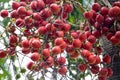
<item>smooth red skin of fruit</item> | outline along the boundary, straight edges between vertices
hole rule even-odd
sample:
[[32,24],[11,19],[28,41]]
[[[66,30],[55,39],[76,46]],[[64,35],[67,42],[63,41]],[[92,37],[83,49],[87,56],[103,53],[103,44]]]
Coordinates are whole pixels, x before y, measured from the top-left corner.
[[31,60],[35,61],[39,61],[40,59],[40,54],[36,52],[32,54],[30,58],[31,58]]
[[50,5],[50,7],[51,11],[55,14],[58,14],[60,11],[60,5],[58,5],[54,3]]
[[108,32],[109,28],[107,27],[103,27],[102,30],[102,34],[106,34]]
[[12,4],[12,9],[15,10],[19,8],[20,6],[20,4],[19,3],[14,1]]
[[34,39],[31,43],[31,47],[34,48],[39,49],[41,47],[41,43],[39,39]]
[[113,36],[115,35],[111,32],[107,34],[106,35],[107,39],[110,40],[112,36]]
[[82,42],[86,40],[87,38],[87,34],[85,33],[81,33],[79,36],[79,38]]
[[99,30],[95,30],[91,33],[97,38],[99,38],[101,36],[101,32]]
[[93,65],[93,67],[92,65],[90,69],[93,74],[97,74],[99,71],[99,66],[95,65]]
[[108,69],[106,68],[102,68],[99,73],[101,77],[102,75],[104,77],[105,75],[105,78],[108,74]]
[[16,35],[10,35],[9,40],[10,44],[18,43],[17,42],[18,40]]
[[73,46],[76,48],[80,48],[82,44],[82,42],[78,39],[73,39]]
[[92,47],[92,43],[88,42],[85,42],[85,44],[83,44],[83,48],[88,50],[91,51]]
[[38,29],[38,33],[41,34],[46,34],[47,30],[46,30],[45,26],[40,26]]
[[54,62],[54,58],[50,56],[49,56],[46,61],[45,61],[48,66],[53,66]]
[[66,48],[67,47],[67,43],[65,42],[63,42],[60,46],[60,47],[62,50]]
[[70,58],[74,59],[78,58],[79,54],[77,51],[74,51],[74,52],[70,54]]
[[45,7],[45,4],[43,0],[37,0],[37,11],[39,11]]
[[120,7],[120,2],[118,1],[117,1],[113,3],[112,6],[116,6]]
[[63,29],[64,32],[68,32],[70,30],[71,26],[70,24],[66,23],[65,22]]
[[92,35],[90,35],[87,40],[93,44],[96,43],[96,37]]
[[43,49],[42,51],[42,55],[46,58],[50,56],[50,50],[48,49]]
[[67,68],[64,66],[63,66],[59,68],[58,71],[61,75],[65,75],[67,72]]
[[16,20],[19,16],[16,10],[13,10],[10,14],[11,19],[12,18],[16,18]]
[[55,54],[60,54],[62,51],[60,47],[61,46],[54,46],[52,49],[52,53]]
[[115,33],[115,37],[118,39],[120,39],[120,31],[118,31]]
[[108,72],[107,76],[112,76],[113,74],[113,70],[111,68],[107,68]]
[[29,40],[23,40],[22,43],[22,47],[27,48],[31,47],[30,46]]
[[94,55],[90,55],[87,59],[89,64],[95,64],[96,60],[95,56]]
[[101,7],[100,4],[96,3],[95,2],[92,6],[92,10],[95,10],[97,13],[99,11]]
[[104,22],[104,16],[103,16],[100,14],[99,13],[96,17],[96,21],[101,24],[102,23]]
[[29,62],[27,65],[27,69],[32,70],[34,69],[35,65],[33,62]]
[[25,16],[27,11],[26,11],[25,7],[21,6],[17,9],[17,13],[22,16]]
[[117,6],[113,6],[115,7],[110,8],[109,12],[109,16],[114,17],[118,16],[120,13],[120,8]]
[[100,11],[101,14],[103,15],[107,15],[109,11],[109,8],[106,7],[102,7]]
[[56,35],[59,37],[64,37],[64,32],[62,31],[56,31]]
[[87,58],[92,54],[91,52],[85,49],[84,48],[81,52],[81,56]]
[[32,1],[30,4],[30,8],[34,11],[38,10],[37,9],[37,1]]
[[57,38],[56,38],[54,42],[54,44],[59,46],[60,45],[64,42],[64,39],[61,37]]
[[100,64],[101,60],[102,59],[98,56],[94,57],[96,58],[96,60],[94,64],[95,65]]
[[81,72],[85,72],[87,68],[87,65],[85,64],[80,64],[79,63],[78,68]]
[[32,16],[34,20],[41,21],[41,16],[37,13],[33,13],[33,16]]
[[1,10],[0,12],[0,16],[4,18],[8,17],[8,10]]
[[71,36],[75,39],[79,38],[78,37],[78,36],[77,32],[71,32]]
[[75,50],[74,51],[74,46],[72,45],[67,45],[66,50],[67,53],[69,54],[74,52]]
[[60,58],[56,58],[58,59],[56,60],[59,65],[63,65],[67,62],[66,61],[65,57],[58,57]]
[[25,54],[29,54],[30,53],[30,49],[28,48],[22,48],[22,53]]
[[16,20],[16,26],[21,27],[19,28],[24,27],[25,23],[23,19],[19,18]]
[[32,17],[31,19],[30,16],[26,16],[24,20],[25,20],[25,24],[27,25],[31,25],[33,21]]
[[73,10],[73,5],[71,4],[65,4],[63,7],[64,12],[69,13],[71,13]]
[[83,13],[85,14],[83,14],[85,18],[89,20],[92,19],[93,15],[94,14],[90,11],[86,12]]
[[3,50],[0,50],[0,58],[5,58],[7,56],[7,52]]
[[56,2],[56,0],[42,0],[46,3],[44,4],[51,4]]
[[111,56],[107,55],[106,54],[103,58],[103,62],[107,63],[105,64],[110,64],[111,62]]
[[105,77],[103,76],[98,76],[98,80],[106,80],[107,79],[106,75]]
[[118,44],[119,43],[119,39],[118,39],[114,36],[113,35],[110,39],[110,40],[112,43],[113,44]]

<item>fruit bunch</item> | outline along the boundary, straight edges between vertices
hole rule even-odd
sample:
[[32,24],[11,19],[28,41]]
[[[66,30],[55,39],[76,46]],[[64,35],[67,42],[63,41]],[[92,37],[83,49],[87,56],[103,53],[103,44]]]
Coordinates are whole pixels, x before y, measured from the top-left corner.
[[120,13],[119,2],[114,3],[112,8],[102,7],[97,3],[92,4],[92,10],[88,11],[83,14],[86,19],[87,19],[89,23],[85,24],[84,29],[85,30],[78,29],[80,30],[73,30],[67,19],[68,19],[68,16],[74,9],[73,3],[69,1],[53,0],[20,0],[20,2],[18,2],[14,1],[11,6],[12,10],[10,12],[7,10],[1,10],[0,12],[0,16],[4,18],[10,17],[10,23],[8,23],[8,28],[7,26],[6,30],[8,37],[8,44],[5,49],[0,50],[0,58],[4,58],[7,56],[17,56],[18,52],[17,54],[16,48],[20,46],[21,52],[24,56],[31,55],[28,57],[32,60],[27,64],[27,69],[34,72],[37,72],[51,68],[56,68],[58,73],[62,75],[67,75],[65,74],[69,71],[68,69],[73,64],[68,60],[72,59],[79,60],[77,59],[82,59],[82,61],[77,62],[74,67],[78,67],[75,69],[78,70],[82,73],[85,73],[87,69],[91,71],[92,74],[98,75],[98,79],[101,80],[106,80],[108,76],[109,78],[113,73],[111,68],[105,68],[100,65],[105,64],[107,64],[106,65],[111,63],[111,57],[108,55],[106,55],[101,58],[102,48],[99,42],[100,37],[103,35],[107,36],[108,39],[114,44],[119,44],[120,33],[119,28],[116,24],[120,19],[119,20]]

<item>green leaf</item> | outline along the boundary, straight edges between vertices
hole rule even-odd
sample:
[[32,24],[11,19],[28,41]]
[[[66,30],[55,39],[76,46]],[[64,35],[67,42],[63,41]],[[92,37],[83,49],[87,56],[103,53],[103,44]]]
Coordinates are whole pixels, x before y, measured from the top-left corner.
[[10,21],[10,18],[8,17],[3,20],[4,27],[6,27],[7,26],[9,21]]
[[9,2],[11,0],[0,0],[0,2],[4,2],[3,3],[5,2]]
[[77,0],[82,4],[83,4],[83,0]]

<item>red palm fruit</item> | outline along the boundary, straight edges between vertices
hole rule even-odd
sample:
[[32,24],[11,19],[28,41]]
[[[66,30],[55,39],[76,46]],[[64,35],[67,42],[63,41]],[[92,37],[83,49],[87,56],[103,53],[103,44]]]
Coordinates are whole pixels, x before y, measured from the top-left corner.
[[14,35],[10,35],[9,40],[10,44],[14,44],[18,42],[18,40],[17,36],[13,34]]
[[19,8],[20,7],[20,3],[14,1],[13,3],[12,1],[12,9],[15,10]]
[[102,7],[100,11],[101,14],[103,15],[107,15],[109,11],[109,8],[106,7]]
[[42,0],[46,3],[44,4],[51,4],[56,2],[56,0]]
[[85,33],[81,33],[79,36],[79,38],[82,42],[86,40],[87,36],[87,34]]
[[55,14],[58,14],[60,11],[60,5],[53,3],[51,5],[50,3],[50,7],[51,11]]
[[67,54],[68,52],[69,54],[74,52],[75,50],[73,45],[67,45],[66,50]]
[[20,27],[24,27],[25,23],[23,19],[19,18],[16,20],[16,26],[22,28]]
[[43,0],[37,0],[37,11],[39,11],[45,7],[45,4]]
[[34,20],[41,21],[41,16],[37,13],[33,13],[33,16],[32,16]]
[[100,76],[106,77],[108,74],[108,69],[106,68],[102,68],[99,72]]
[[96,57],[96,61],[95,61],[94,65],[100,64],[101,60],[102,59],[98,56],[94,56]]
[[64,66],[63,66],[58,69],[58,73],[62,74],[60,75],[65,75],[67,72],[67,68]]
[[113,35],[110,39],[110,40],[112,43],[113,44],[118,44],[119,43],[119,39],[118,39],[114,36]]
[[97,38],[99,38],[101,36],[101,32],[99,30],[95,30],[91,33]]
[[29,40],[23,40],[21,44],[22,44],[22,47],[27,48],[31,47],[30,46]]
[[109,32],[106,36],[109,41],[113,35],[114,36],[115,35],[111,32]]
[[48,22],[45,26],[45,27],[48,33],[49,32],[54,32],[55,30],[55,28],[53,24],[49,23]]
[[8,10],[1,10],[0,12],[0,16],[4,18],[8,17]]
[[59,37],[55,39],[54,44],[59,46],[60,45],[64,42],[64,39],[61,37]]
[[65,22],[63,29],[64,32],[68,32],[70,29],[71,28],[70,24],[66,23]]
[[118,1],[117,1],[113,3],[112,6],[116,6],[120,7],[120,2]]
[[63,7],[64,12],[69,13],[71,13],[73,10],[73,5],[71,4],[64,4]]
[[90,55],[87,59],[89,64],[95,64],[96,61],[96,57],[94,55]]
[[93,44],[96,43],[96,37],[92,35],[90,35],[87,40]]
[[70,58],[74,59],[78,58],[79,54],[77,51],[74,51],[74,52],[70,54]]
[[43,49],[42,51],[42,55],[46,58],[50,56],[50,50],[48,49]]
[[86,41],[84,45],[83,43],[83,48],[87,50],[91,51],[92,47],[92,42],[91,44],[88,40],[87,43]]
[[95,65],[93,65],[93,67],[92,65],[90,69],[93,74],[97,74],[99,71],[99,66]]
[[38,10],[37,9],[37,1],[32,1],[30,4],[30,8],[34,11]]
[[107,68],[108,72],[107,76],[109,76],[109,77],[113,75],[113,70],[111,68]]
[[108,78],[105,76],[98,76],[98,80],[106,80]]
[[30,58],[31,58],[31,60],[35,61],[39,61],[40,59],[40,54],[36,52],[32,54]]
[[16,10],[13,10],[10,14],[11,19],[12,18],[16,18],[16,20],[19,16]]
[[104,16],[103,16],[100,14],[99,13],[96,17],[96,21],[100,24],[104,22]]
[[64,37],[64,31],[56,31],[56,35],[59,37]]
[[62,50],[66,48],[67,46],[66,42],[63,42],[60,46],[60,47]]
[[22,53],[25,54],[29,54],[30,53],[30,49],[28,48],[22,48]]
[[21,6],[17,9],[17,13],[22,16],[25,16],[27,11],[25,7]]
[[82,44],[82,42],[78,39],[73,39],[73,43],[72,43],[75,48],[80,48]]
[[120,31],[118,31],[115,33],[115,37],[118,39],[120,39]]
[[110,64],[111,62],[111,56],[109,55],[105,55],[103,58],[103,62],[107,63],[105,64]]
[[25,24],[27,25],[31,25],[33,21],[33,20],[30,16],[26,16],[24,20],[25,20]]
[[88,38],[92,33],[90,31],[86,31],[85,33],[87,37]]
[[31,10],[27,10],[26,16],[30,16],[33,15],[33,11]]
[[39,49],[41,46],[41,41],[38,39],[34,39],[31,43],[31,47],[37,49]]
[[85,64],[79,64],[78,66],[78,70],[82,72],[85,72],[87,68],[87,65]]
[[88,12],[84,12],[84,14],[83,14],[85,18],[89,20],[92,19],[93,15],[93,12],[89,11]]
[[27,69],[32,70],[35,68],[35,64],[33,62],[29,62],[27,65]]
[[62,51],[60,47],[61,46],[54,46],[52,49],[52,54],[60,54]]
[[78,37],[78,36],[77,32],[71,32],[71,36],[75,39],[79,38]]
[[48,66],[52,66],[54,63],[54,58],[50,56],[49,56],[46,61],[45,61]]
[[92,53],[89,51],[85,49],[84,48],[81,52],[81,56],[85,58],[88,58]]
[[3,50],[0,50],[0,58],[5,58],[7,56],[7,52]]
[[63,65],[67,62],[66,61],[65,57],[58,57],[60,58],[56,58],[58,59],[56,60],[59,65]]
[[102,52],[103,51],[101,47],[96,47],[97,53],[97,55],[100,55]]
[[100,4],[96,3],[95,2],[92,6],[92,10],[95,10],[97,13],[101,8]]
[[106,34],[108,32],[109,28],[107,27],[102,27],[102,34]]
[[41,26],[38,28],[38,32],[41,36],[41,34],[46,34],[47,30],[46,30],[45,26]]
[[120,13],[120,8],[117,6],[115,6],[111,8],[110,7],[109,14],[110,17],[115,17],[119,15]]

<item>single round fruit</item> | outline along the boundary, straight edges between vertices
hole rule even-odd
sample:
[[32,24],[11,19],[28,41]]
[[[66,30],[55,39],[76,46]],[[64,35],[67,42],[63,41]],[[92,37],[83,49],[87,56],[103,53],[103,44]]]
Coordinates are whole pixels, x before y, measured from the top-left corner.
[[48,49],[43,49],[42,51],[42,55],[46,58],[48,58],[50,55],[50,50]]
[[65,57],[58,57],[60,58],[56,58],[58,59],[56,60],[59,65],[64,65],[66,61]]
[[32,54],[30,58],[31,58],[31,60],[35,61],[39,61],[40,59],[40,54],[36,52]]
[[101,8],[100,4],[96,3],[95,2],[92,6],[92,10],[95,10],[97,13]]
[[0,50],[0,58],[5,58],[7,56],[7,52],[3,50]]
[[63,66],[59,68],[58,71],[61,75],[65,75],[67,72],[67,68],[64,66]]
[[4,18],[8,17],[8,10],[1,10],[0,12],[0,16]]
[[31,47],[30,46],[29,40],[23,40],[22,43],[22,47],[27,48]]
[[52,54],[60,54],[62,50],[61,50],[60,46],[54,46],[52,49]]
[[76,48],[80,48],[82,44],[82,42],[78,39],[73,39],[73,46]]
[[78,70],[82,72],[85,72],[87,68],[87,65],[85,64],[79,64],[78,66]]

